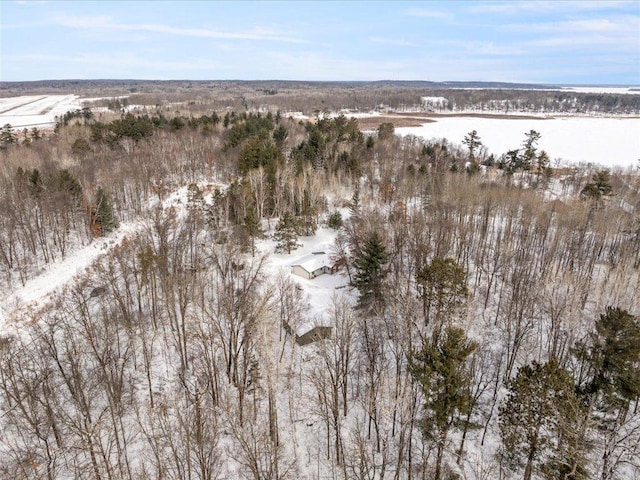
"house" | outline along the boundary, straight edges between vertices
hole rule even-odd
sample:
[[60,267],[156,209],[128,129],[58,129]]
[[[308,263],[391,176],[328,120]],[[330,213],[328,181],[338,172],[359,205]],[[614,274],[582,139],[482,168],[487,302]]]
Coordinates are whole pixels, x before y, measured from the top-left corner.
[[422,104],[424,109],[428,111],[433,111],[446,109],[449,103],[447,98],[443,97],[421,97]]
[[295,340],[298,345],[301,346],[307,345],[323,339],[331,338],[332,327],[328,326],[315,326],[310,330],[302,335],[296,335]]
[[[294,338],[297,345],[303,346],[331,337],[332,330],[332,326],[315,325],[301,335],[298,335],[292,326],[288,322],[283,322],[283,327],[286,333]],[[309,324],[302,328],[309,328]]]
[[292,273],[307,279],[312,279],[323,274],[331,274],[335,272],[328,254],[322,251],[323,252],[314,252],[298,259],[295,264],[291,265]]

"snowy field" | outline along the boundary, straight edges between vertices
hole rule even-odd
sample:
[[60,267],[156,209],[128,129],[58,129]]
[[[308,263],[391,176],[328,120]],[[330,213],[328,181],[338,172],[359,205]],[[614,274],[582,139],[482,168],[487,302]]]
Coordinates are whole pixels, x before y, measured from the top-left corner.
[[580,93],[614,94],[623,94],[640,95],[640,86],[631,86],[633,87],[625,86],[612,87],[602,86],[572,86],[570,87],[564,87],[559,91],[566,91]]
[[82,103],[78,95],[42,95],[40,96],[25,96],[4,98],[0,98],[0,126],[9,124],[15,129],[21,128],[42,127],[47,127],[55,125],[55,117],[63,115],[68,111],[82,108]]
[[640,118],[612,118],[570,117],[530,119],[514,119],[462,117],[440,117],[435,122],[425,124],[419,127],[404,127],[395,129],[398,135],[413,135],[427,139],[436,139],[445,138],[456,144],[460,144],[469,132],[476,130],[488,152],[498,156],[510,150],[520,148],[525,138],[525,133],[533,129],[542,134],[537,148],[547,151],[554,167],[558,160],[561,165],[581,163],[592,163],[610,167],[636,167],[640,158]]

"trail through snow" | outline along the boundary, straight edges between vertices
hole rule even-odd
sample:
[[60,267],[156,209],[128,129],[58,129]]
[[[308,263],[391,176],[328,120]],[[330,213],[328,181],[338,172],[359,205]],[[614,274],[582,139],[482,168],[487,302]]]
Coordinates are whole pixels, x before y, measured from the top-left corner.
[[[29,316],[43,309],[52,299],[55,294],[60,292],[76,278],[84,273],[101,258],[123,242],[125,238],[133,235],[146,225],[142,219],[131,222],[125,222],[120,225],[117,230],[107,236],[94,239],[91,243],[72,252],[63,260],[49,264],[44,271],[35,277],[30,279],[20,288],[11,291],[6,298],[0,298],[0,337],[19,332],[21,323],[29,319]],[[177,189],[162,200],[162,209],[167,209],[174,206],[182,207],[184,213],[188,191],[188,187],[184,186]],[[148,209],[157,208],[158,198],[148,200]],[[205,182],[208,187],[226,188],[224,184]]]
[[6,299],[0,299],[0,335],[8,333],[16,333],[18,327],[28,313],[37,311],[44,307],[55,293],[62,291],[65,285],[67,285],[93,265],[96,261],[122,242],[127,236],[140,228],[142,224],[141,222],[124,223],[109,236],[95,239],[89,244],[74,251],[63,260],[48,265],[42,273],[26,282],[24,286],[15,290]]

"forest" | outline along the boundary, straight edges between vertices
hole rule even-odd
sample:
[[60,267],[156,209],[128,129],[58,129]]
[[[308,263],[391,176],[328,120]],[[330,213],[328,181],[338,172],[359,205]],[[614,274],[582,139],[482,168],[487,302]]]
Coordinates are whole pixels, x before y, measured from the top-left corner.
[[[513,150],[488,156],[481,152],[482,140],[474,130],[459,144],[395,135],[393,123],[383,123],[373,132],[362,132],[356,118],[326,114],[307,121],[291,118],[278,109],[265,111],[247,95],[230,105],[186,103],[170,111],[135,113],[78,111],[60,118],[53,132],[2,130],[0,158],[0,428],[0,479],[191,479],[525,479],[639,479],[640,468],[640,171],[585,166],[552,169],[535,130],[513,139]],[[44,299],[19,303],[14,294],[43,273],[93,245],[100,253],[90,265]],[[332,275],[300,280],[289,269],[301,252],[319,244],[329,238]],[[339,110],[338,99],[322,102],[294,97],[289,110]],[[296,342],[307,325],[329,325],[331,333],[303,346]],[[328,300],[320,310],[312,299],[321,290]],[[459,98],[484,99],[483,94],[459,91]],[[604,95],[598,104],[626,106]],[[283,93],[262,89],[258,94],[274,98]],[[376,93],[365,104],[379,104]]]

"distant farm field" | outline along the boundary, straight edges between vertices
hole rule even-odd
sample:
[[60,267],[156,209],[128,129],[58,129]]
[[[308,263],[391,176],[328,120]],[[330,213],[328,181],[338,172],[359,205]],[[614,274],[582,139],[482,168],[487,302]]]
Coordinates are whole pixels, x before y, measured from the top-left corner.
[[42,127],[47,127],[55,125],[55,116],[60,116],[70,110],[82,107],[78,95],[37,95],[35,96],[22,96],[16,97],[0,98],[0,125],[10,124],[15,129],[21,128]]

